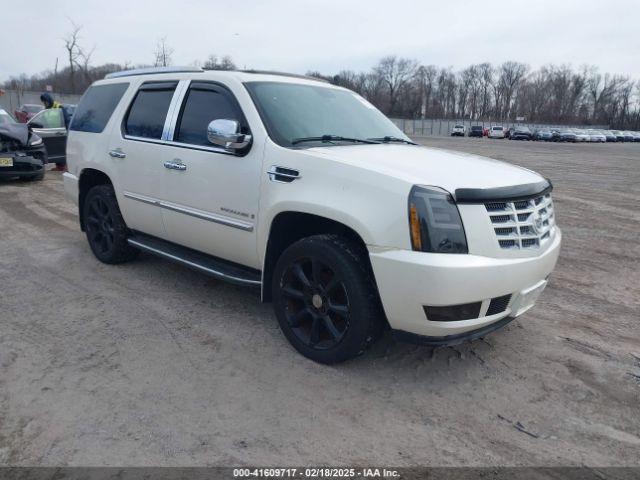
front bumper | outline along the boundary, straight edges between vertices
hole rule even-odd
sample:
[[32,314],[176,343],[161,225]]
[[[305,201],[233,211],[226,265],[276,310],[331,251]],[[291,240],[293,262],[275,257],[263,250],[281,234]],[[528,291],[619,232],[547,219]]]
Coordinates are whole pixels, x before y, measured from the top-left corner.
[[41,175],[44,173],[44,167],[43,160],[27,155],[0,153],[0,157],[9,157],[13,159],[13,166],[3,167],[5,166],[0,167],[0,177],[25,177]]
[[[411,251],[370,248],[370,258],[383,306],[390,325],[393,330],[439,339],[443,337],[462,335],[496,323],[506,318],[519,316],[532,307],[546,284],[546,279],[554,269],[560,251],[561,237],[560,229],[556,229],[556,235],[545,251],[537,257],[519,258],[493,258],[476,255],[460,254],[435,254]],[[483,302],[478,318],[454,321],[433,321],[427,319],[423,306],[447,306],[474,303]],[[508,305],[499,313],[487,315],[491,299],[511,295]]]

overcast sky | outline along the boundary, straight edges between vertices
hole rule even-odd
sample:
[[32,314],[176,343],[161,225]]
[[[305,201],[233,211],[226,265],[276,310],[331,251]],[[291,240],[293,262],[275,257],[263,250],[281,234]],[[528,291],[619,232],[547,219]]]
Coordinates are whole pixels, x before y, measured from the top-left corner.
[[335,74],[341,69],[368,70],[382,56],[393,54],[413,58],[423,63],[458,68],[485,61],[497,63],[507,60],[518,60],[536,67],[549,63],[569,63],[576,67],[586,63],[597,65],[604,72],[621,73],[640,78],[640,10],[638,0],[533,0],[523,1],[441,0],[437,1],[373,0],[266,0],[220,1],[216,0],[150,1],[120,0],[46,1],[0,0],[2,22],[0,60],[0,81],[23,72],[30,74],[53,68],[57,57],[63,66],[65,53],[62,37],[70,30],[69,17],[82,26],[81,43],[86,48],[96,47],[92,63],[118,62],[151,63],[156,42],[162,36],[174,50],[173,63],[177,65],[191,64],[195,60],[204,61],[210,53],[231,55],[240,68],[281,70],[302,73],[312,70]]

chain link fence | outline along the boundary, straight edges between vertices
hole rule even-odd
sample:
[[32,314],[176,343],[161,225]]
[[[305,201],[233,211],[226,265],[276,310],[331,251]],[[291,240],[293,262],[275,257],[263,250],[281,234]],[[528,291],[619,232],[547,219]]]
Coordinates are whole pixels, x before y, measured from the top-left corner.
[[505,121],[459,120],[435,119],[401,119],[394,118],[390,119],[407,135],[416,136],[449,136],[452,130],[455,125],[464,125],[468,134],[471,126],[481,125],[484,129],[496,125],[500,125],[507,129],[513,126],[526,126],[533,130],[540,128],[568,128],[591,129],[608,129],[609,125],[565,125],[534,123]]

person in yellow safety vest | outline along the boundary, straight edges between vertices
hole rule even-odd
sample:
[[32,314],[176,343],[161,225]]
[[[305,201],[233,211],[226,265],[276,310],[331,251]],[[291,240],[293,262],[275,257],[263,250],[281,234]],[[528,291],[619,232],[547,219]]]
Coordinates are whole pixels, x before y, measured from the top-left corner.
[[44,92],[40,97],[40,99],[46,109],[55,108],[61,108],[61,104],[53,99],[50,93],[46,92]]
[[[62,105],[58,102],[54,100],[50,93],[45,92],[41,94],[40,99],[46,110],[51,109],[62,108]],[[66,163],[56,163],[55,170],[60,171],[66,171]],[[65,125],[67,127],[66,122],[67,124],[66,113],[63,108],[63,117],[65,121]]]

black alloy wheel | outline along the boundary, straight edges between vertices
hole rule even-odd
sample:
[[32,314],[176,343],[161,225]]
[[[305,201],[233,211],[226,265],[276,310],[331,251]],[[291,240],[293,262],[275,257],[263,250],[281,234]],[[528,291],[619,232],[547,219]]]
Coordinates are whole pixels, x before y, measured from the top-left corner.
[[328,364],[341,362],[361,354],[380,335],[385,324],[383,311],[365,247],[352,240],[333,234],[321,234],[304,238],[289,246],[280,256],[273,271],[272,292],[274,308],[281,330],[293,347],[306,357],[318,362]]
[[139,251],[128,244],[129,231],[120,211],[112,185],[99,185],[91,188],[84,199],[82,211],[83,215],[83,222],[90,247],[95,256],[104,263],[113,264],[125,262],[134,258],[138,255]]
[[286,300],[286,318],[292,330],[301,342],[312,349],[321,350],[335,347],[342,339],[349,327],[350,317],[350,311],[348,295],[343,281],[337,273],[320,259],[312,257],[302,257],[290,264],[282,278],[281,291]]

